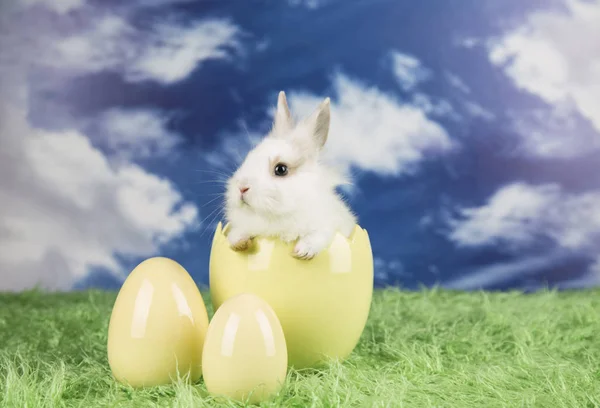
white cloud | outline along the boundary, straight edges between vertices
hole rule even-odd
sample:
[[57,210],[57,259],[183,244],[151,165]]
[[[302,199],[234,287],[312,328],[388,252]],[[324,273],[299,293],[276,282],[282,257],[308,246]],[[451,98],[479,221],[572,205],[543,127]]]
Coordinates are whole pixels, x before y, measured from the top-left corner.
[[539,251],[541,244],[547,247],[547,254],[534,256],[516,261],[478,269],[462,277],[447,283],[445,286],[464,289],[475,289],[528,274],[533,274],[552,266],[571,254],[599,260],[581,278],[561,283],[561,287],[578,287],[600,283],[600,258],[598,254],[600,247],[600,190],[578,194],[568,194],[555,184],[531,185],[517,182],[499,189],[484,205],[478,207],[462,209],[458,218],[450,220],[451,230],[448,237],[460,247],[474,247],[497,246],[507,249],[520,256],[527,251]]
[[151,27],[148,32],[138,30],[123,18],[115,15],[104,15],[93,20],[89,29],[69,36],[60,36],[49,41],[49,49],[43,62],[47,65],[77,73],[99,72],[105,70],[121,71],[127,80],[134,82],[151,80],[164,84],[169,84],[183,80],[199,67],[203,61],[214,59],[227,59],[230,54],[227,49],[233,47],[238,47],[237,38],[240,29],[227,20],[217,19],[208,19],[188,25],[183,25],[175,21],[166,21]]
[[389,272],[386,264],[388,264],[382,258],[376,257],[375,257],[373,261],[374,263],[374,275],[375,279],[383,282],[387,281],[389,277],[388,272]]
[[451,220],[452,230],[449,238],[461,246],[470,246],[493,245],[503,243],[508,243],[512,245],[526,245],[531,244],[542,227],[539,223],[545,221],[543,214],[549,207],[559,201],[560,191],[558,187],[554,185],[531,186],[523,183],[515,183],[504,187],[495,193],[486,204],[480,207],[460,209],[460,216],[459,220]]
[[405,270],[403,264],[398,260],[394,260],[388,261],[380,257],[374,257],[374,269],[375,279],[381,282],[389,282],[389,278],[393,276],[394,278],[411,277],[413,275]]
[[175,4],[182,3],[189,3],[194,1],[196,0],[135,0],[135,4],[139,6],[146,7],[162,7],[162,6]]
[[[411,103],[430,117],[435,117],[460,121],[464,117],[458,113],[448,99],[432,96],[418,90],[418,85],[434,78],[433,71],[422,64],[420,60],[413,56],[394,51],[390,53],[392,64],[392,70],[401,88],[405,91],[410,93]],[[481,106],[474,102],[465,100],[462,96],[461,101],[464,110],[469,116],[489,120],[493,119],[494,115]],[[461,93],[466,95],[471,93],[470,89],[460,77],[445,70],[444,75],[446,79],[454,88],[458,89]]]
[[139,49],[134,44],[137,34],[136,30],[123,18],[115,15],[103,15],[94,20],[87,30],[63,37],[53,38],[50,47],[50,51],[40,58],[37,62],[61,69],[77,73],[98,72],[120,68],[139,56]]
[[305,7],[312,10],[319,8],[322,4],[324,0],[288,0],[288,4],[291,6],[298,7],[298,6]]
[[455,45],[469,49],[474,48],[482,44],[482,43],[481,39],[473,37],[461,37],[457,38],[453,41]]
[[420,109],[426,114],[432,117],[439,117],[448,118],[456,120],[460,119],[460,117],[455,111],[451,104],[446,99],[434,98],[423,93],[417,92],[412,95],[412,104],[416,107]]
[[531,185],[523,183],[514,183],[501,188],[483,205],[479,207],[461,209],[459,218],[450,220],[451,230],[448,237],[460,247],[475,247],[499,245],[515,251],[530,249],[542,242],[550,242],[556,250],[596,257],[600,246],[600,190],[578,194],[568,194],[555,184]]
[[[89,3],[85,0],[16,0],[14,5],[22,9],[27,9],[38,6],[44,7],[57,13],[63,15],[72,11],[82,8]],[[127,6],[135,8],[142,7],[149,8],[158,7],[180,3],[188,3],[195,0],[134,0]]]
[[555,264],[562,259],[563,254],[558,255],[539,256],[522,259],[511,262],[492,265],[478,269],[472,273],[465,274],[464,276],[447,281],[442,284],[443,288],[463,290],[478,290],[513,279],[529,275],[533,275]]
[[[544,156],[564,156],[563,148],[573,150],[575,145],[580,153],[588,152],[590,148],[600,148],[600,3],[580,0],[566,0],[567,12],[552,10],[537,11],[530,15],[527,21],[523,26],[508,33],[500,39],[491,43],[489,58],[493,63],[503,68],[505,73],[512,79],[517,87],[538,97],[550,105],[551,109],[544,114],[546,118],[557,112],[577,112],[594,126],[597,131],[595,142],[591,144],[587,141],[580,141],[578,133],[568,133],[573,129],[563,128],[562,133],[544,130],[544,134],[535,136],[536,140],[548,138],[550,143],[541,149],[531,149],[532,153]],[[520,127],[525,138],[530,136],[530,127],[524,128]],[[534,141],[528,146],[537,146]]]
[[229,53],[223,48],[237,46],[236,36],[240,30],[236,26],[225,20],[207,20],[189,27],[183,27],[170,24],[162,24],[155,27],[154,37],[148,44],[146,48],[128,71],[128,75],[131,80],[138,81],[151,79],[168,84],[184,79],[197,67],[200,62],[211,59],[228,59]]
[[[361,83],[342,74],[337,74],[333,80],[334,95],[332,95],[330,135],[326,147],[325,153],[328,159],[342,167],[357,167],[363,170],[376,172],[389,175],[399,175],[414,172],[420,163],[439,154],[444,154],[453,150],[456,146],[443,127],[428,118],[422,110],[409,104],[404,104],[390,95],[373,88],[367,87]],[[300,117],[310,114],[318,105],[324,97],[301,91],[289,91],[288,96],[290,107],[296,116]]]
[[413,90],[418,84],[427,80],[432,76],[430,70],[424,67],[416,57],[395,51],[391,53],[392,68],[398,82],[405,91]]
[[471,90],[464,82],[460,77],[454,74],[449,72],[445,72],[445,75],[451,85],[462,92],[462,93],[469,94],[471,93]]
[[[73,124],[59,131],[51,131],[33,127],[29,119],[37,113],[30,111],[35,93],[30,92],[28,78],[30,67],[46,57],[42,54],[52,35],[33,35],[28,28],[22,33],[17,26],[9,31],[10,36],[0,36],[3,50],[8,50],[10,58],[0,60],[0,88],[4,89],[0,103],[0,221],[0,290],[20,290],[38,285],[48,289],[68,289],[94,267],[105,268],[118,276],[124,276],[118,256],[142,257],[155,255],[163,245],[171,242],[198,224],[197,207],[183,198],[172,183],[126,160],[115,161],[92,144],[85,131],[77,130],[81,124]],[[96,131],[112,129],[114,133],[108,143],[126,143],[131,149],[154,152],[159,135],[166,131],[166,123],[148,115],[148,111],[110,111],[102,119],[117,122],[104,124]],[[137,138],[134,143],[128,138],[135,133],[132,127],[124,125],[126,115],[138,125],[152,131]],[[111,32],[111,27],[124,27],[116,20],[106,20],[101,32]],[[62,70],[77,59],[65,58],[55,68]],[[101,61],[93,60],[91,64],[106,66]]]
[[496,64],[507,64],[504,68],[506,72],[515,82],[521,88],[538,95],[550,103],[555,103],[564,99],[567,91],[568,73],[568,67],[566,59],[547,38],[533,38],[523,33],[514,33],[505,38],[490,51],[490,60]]
[[573,114],[571,110],[560,105],[550,109],[537,109],[524,112],[508,112],[508,116],[511,120],[513,128],[523,137],[521,142],[517,149],[518,154],[532,154],[537,157],[546,158],[571,159],[600,148],[600,138],[598,133],[582,124]]
[[0,140],[11,152],[3,154],[0,166],[0,266],[1,273],[0,290],[18,290],[38,285],[52,289],[67,289],[78,278],[84,277],[90,267],[104,267],[118,275],[121,271],[115,255],[146,256],[154,254],[161,245],[179,236],[197,223],[197,208],[190,203],[185,202],[171,183],[132,164],[115,166],[98,150],[93,147],[86,136],[75,131],[56,133],[32,128],[27,122],[25,111],[3,102],[0,113]]
[[18,0],[20,7],[30,7],[34,6],[39,5],[43,6],[55,12],[60,14],[64,14],[81,7],[85,4],[85,0]]
[[154,109],[128,109],[114,108],[105,112],[86,127],[93,129],[94,138],[97,143],[108,150],[113,154],[127,158],[146,158],[154,156],[167,156],[182,141],[181,137],[176,133],[168,129],[170,120],[169,115]]
[[[496,264],[477,269],[460,277],[446,281],[442,284],[443,288],[462,290],[478,290],[488,288],[493,285],[501,284],[511,279],[533,277],[543,271],[565,262],[566,254],[561,252],[538,256],[534,256],[509,262]],[[583,289],[596,286],[600,286],[600,258],[594,263],[580,276],[575,278],[553,283],[553,287],[561,289]],[[538,290],[548,285],[542,282],[532,280],[528,283],[523,284],[524,289]]]
[[489,121],[495,119],[496,116],[491,112],[477,103],[470,101],[463,102],[466,112],[470,115],[474,117],[483,119]]

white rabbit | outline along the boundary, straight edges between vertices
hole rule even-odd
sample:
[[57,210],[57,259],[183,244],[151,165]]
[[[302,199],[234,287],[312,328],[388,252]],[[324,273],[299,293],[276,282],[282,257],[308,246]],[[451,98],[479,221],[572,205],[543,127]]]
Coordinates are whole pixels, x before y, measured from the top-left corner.
[[272,131],[246,156],[244,161],[227,183],[225,216],[230,225],[228,239],[233,249],[240,251],[248,249],[254,237],[261,236],[275,237],[287,242],[297,241],[292,256],[301,259],[310,259],[329,246],[337,231],[349,238],[354,228],[357,219],[334,189],[344,181],[320,160],[320,153],[328,137],[330,118],[330,99],[326,98],[312,115],[296,124],[290,113],[283,90],[279,95]]

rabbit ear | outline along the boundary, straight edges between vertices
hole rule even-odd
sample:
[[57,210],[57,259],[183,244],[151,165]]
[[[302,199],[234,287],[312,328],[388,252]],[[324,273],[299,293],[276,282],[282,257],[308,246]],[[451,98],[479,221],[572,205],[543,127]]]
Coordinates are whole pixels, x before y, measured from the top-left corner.
[[329,97],[324,100],[310,117],[306,121],[307,128],[317,149],[321,149],[326,143],[328,136],[330,124],[330,99]]
[[287,133],[292,130],[293,126],[293,121],[288,105],[286,97],[284,91],[280,91],[278,96],[278,100],[273,126],[274,133],[279,136]]

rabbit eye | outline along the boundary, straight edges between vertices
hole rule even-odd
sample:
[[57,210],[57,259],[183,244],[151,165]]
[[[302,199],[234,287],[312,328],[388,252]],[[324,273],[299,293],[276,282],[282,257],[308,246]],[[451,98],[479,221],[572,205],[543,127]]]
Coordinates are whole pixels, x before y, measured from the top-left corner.
[[274,167],[274,174],[277,176],[282,177],[288,174],[288,168],[285,164],[279,163]]

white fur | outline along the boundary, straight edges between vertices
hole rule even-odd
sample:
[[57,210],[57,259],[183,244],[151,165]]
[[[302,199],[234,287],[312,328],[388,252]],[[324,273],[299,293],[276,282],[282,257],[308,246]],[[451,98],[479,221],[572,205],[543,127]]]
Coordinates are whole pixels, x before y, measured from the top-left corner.
[[[248,155],[240,167],[228,181],[226,195],[226,218],[230,225],[228,237],[232,247],[237,250],[247,250],[253,237],[262,236],[276,237],[287,242],[297,241],[294,251],[294,257],[310,259],[329,246],[337,231],[349,238],[356,223],[355,217],[334,189],[343,181],[336,173],[319,160],[319,152],[327,140],[330,116],[328,97],[310,117],[297,124],[292,120],[284,93],[280,92],[272,131]],[[276,163],[283,163],[289,166],[289,173],[283,177],[274,176],[273,170]],[[249,188],[242,202],[241,186]]]

